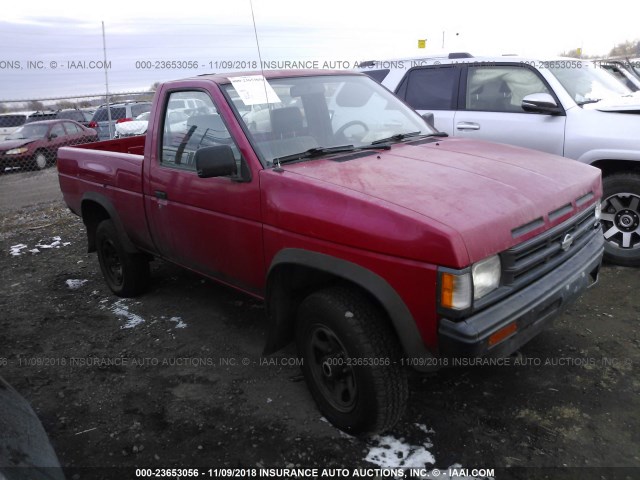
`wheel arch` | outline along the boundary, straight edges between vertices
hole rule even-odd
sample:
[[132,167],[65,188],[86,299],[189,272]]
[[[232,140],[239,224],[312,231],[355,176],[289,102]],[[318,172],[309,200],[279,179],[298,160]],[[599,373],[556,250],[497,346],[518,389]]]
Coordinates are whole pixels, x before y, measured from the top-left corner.
[[88,252],[96,252],[96,231],[99,223],[104,220],[111,219],[114,224],[122,242],[123,246],[128,253],[138,253],[139,251],[131,241],[126,232],[117,211],[109,199],[103,195],[95,192],[88,192],[84,194],[81,203],[81,216],[86,228],[88,245]]
[[635,173],[640,174],[640,161],[634,160],[601,159],[592,162],[589,164],[600,169],[603,177],[618,173]]
[[406,355],[414,357],[429,357],[433,355],[426,349],[412,314],[400,296],[386,280],[377,274],[355,263],[328,255],[302,249],[282,249],[273,259],[267,276],[266,301],[267,314],[270,324],[267,342],[264,351],[266,356],[288,345],[294,338],[296,314],[301,301],[314,291],[338,283],[347,284],[359,289],[386,314]]

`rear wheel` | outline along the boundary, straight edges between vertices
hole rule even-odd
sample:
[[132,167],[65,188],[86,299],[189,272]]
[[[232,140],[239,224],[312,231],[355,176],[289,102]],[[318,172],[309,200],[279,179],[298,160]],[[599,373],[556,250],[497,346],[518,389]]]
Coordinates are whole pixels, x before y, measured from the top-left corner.
[[604,192],[602,201],[601,220],[605,241],[605,259],[612,263],[625,266],[640,266],[640,175],[632,174],[615,174],[604,177],[603,188]]
[[299,353],[303,359],[303,371],[310,390],[321,412],[336,427],[352,434],[376,433],[391,429],[403,415],[408,395],[407,373],[400,365],[401,350],[395,334],[384,315],[366,296],[356,290],[343,287],[333,287],[312,294],[304,300],[299,309],[296,338]]
[[133,254],[125,251],[115,226],[112,220],[104,220],[98,226],[96,232],[96,245],[100,267],[106,282],[114,294],[123,297],[132,297],[143,293],[149,282],[149,262],[143,254]]

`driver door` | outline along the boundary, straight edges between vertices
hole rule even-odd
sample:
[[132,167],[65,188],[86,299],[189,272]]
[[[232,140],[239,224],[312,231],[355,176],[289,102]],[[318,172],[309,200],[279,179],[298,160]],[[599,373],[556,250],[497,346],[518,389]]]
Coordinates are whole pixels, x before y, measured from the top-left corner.
[[[150,231],[156,248],[165,258],[201,273],[253,293],[260,293],[264,279],[264,262],[262,250],[262,226],[260,216],[260,199],[257,179],[234,177],[200,178],[197,174],[194,159],[195,151],[204,147],[223,144],[231,146],[239,166],[245,161],[207,91],[176,91],[169,94],[163,106],[163,119],[160,125],[158,151],[149,168],[149,178],[145,197]],[[200,99],[206,106],[193,112],[184,122],[171,122],[173,112],[168,105],[172,99]]]

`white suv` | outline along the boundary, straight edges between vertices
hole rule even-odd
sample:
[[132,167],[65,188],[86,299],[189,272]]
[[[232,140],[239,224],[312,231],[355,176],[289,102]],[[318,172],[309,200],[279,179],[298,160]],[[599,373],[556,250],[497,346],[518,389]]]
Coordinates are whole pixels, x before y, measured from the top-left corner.
[[604,191],[601,220],[606,241],[605,258],[620,265],[640,266],[640,95],[629,90],[596,62],[564,58],[545,61],[512,56],[490,57],[472,57],[466,53],[439,57],[367,62],[360,64],[360,70],[377,80],[422,114],[432,114],[436,128],[451,135],[511,144],[540,150],[575,159],[602,169]]

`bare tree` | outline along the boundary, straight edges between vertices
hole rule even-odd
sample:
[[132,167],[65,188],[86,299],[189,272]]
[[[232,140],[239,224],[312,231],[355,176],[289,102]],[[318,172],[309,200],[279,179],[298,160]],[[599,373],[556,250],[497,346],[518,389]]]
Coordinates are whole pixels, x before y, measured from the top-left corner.
[[42,102],[33,100],[35,101],[30,101],[27,105],[27,109],[30,110],[35,110],[39,111],[44,110],[44,106]]
[[67,100],[57,101],[55,108],[60,110],[65,109],[73,109],[77,108],[76,104],[73,102]]
[[640,39],[635,41],[629,41],[623,42],[617,45],[609,52],[609,56],[614,57],[622,57],[620,56],[629,57],[633,57],[640,56]]

